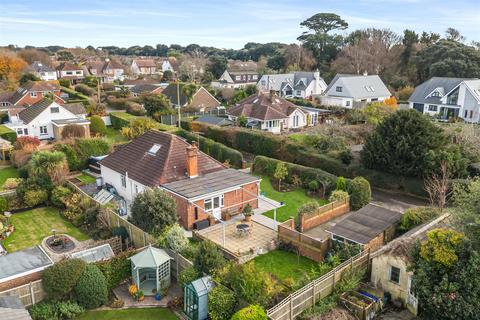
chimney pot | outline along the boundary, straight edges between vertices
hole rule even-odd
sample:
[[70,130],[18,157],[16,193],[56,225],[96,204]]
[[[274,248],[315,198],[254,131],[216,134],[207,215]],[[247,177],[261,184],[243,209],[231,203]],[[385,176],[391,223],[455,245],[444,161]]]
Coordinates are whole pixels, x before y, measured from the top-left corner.
[[192,142],[192,145],[188,146],[187,149],[187,174],[190,178],[194,178],[198,176],[198,149],[195,142]]

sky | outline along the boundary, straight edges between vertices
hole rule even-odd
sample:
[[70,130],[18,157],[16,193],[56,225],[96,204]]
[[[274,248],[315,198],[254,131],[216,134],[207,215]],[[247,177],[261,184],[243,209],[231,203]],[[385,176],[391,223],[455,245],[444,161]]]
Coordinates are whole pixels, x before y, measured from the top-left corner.
[[299,24],[308,17],[321,12],[332,12],[338,14],[350,24],[347,32],[366,27],[387,28],[400,33],[407,28],[419,31],[431,31],[443,34],[448,27],[453,27],[461,31],[468,41],[480,41],[480,7],[477,0],[295,0],[239,0],[235,1],[227,0],[93,0],[0,0],[0,45],[37,46],[59,45],[69,47],[93,45],[95,47],[110,45],[125,47],[136,45],[176,44],[185,45],[195,43],[200,45],[239,49],[247,42],[272,42],[295,43],[297,38],[303,31]]

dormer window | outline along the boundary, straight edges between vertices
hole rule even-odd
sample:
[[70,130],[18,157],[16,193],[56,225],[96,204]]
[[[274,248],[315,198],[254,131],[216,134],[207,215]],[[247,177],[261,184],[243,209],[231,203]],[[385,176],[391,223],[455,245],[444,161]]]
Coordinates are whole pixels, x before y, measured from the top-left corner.
[[51,113],[59,113],[59,107],[51,107],[50,109]]
[[336,87],[336,92],[343,92],[343,87],[339,86]]
[[148,154],[155,156],[159,150],[160,150],[161,146],[160,144],[155,144],[149,149]]
[[30,96],[33,97],[37,97],[37,92],[32,91],[31,93],[30,91]]

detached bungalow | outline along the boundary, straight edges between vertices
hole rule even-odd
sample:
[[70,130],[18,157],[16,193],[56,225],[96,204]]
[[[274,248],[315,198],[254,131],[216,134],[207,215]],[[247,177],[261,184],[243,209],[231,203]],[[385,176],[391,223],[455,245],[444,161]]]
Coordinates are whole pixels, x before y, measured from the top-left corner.
[[383,101],[391,97],[391,93],[378,75],[361,75],[337,74],[326,89],[323,96],[319,97],[322,105],[331,106],[338,106],[348,108],[361,108],[370,102]]
[[190,101],[184,91],[185,84],[178,84],[178,89],[176,84],[171,82],[161,93],[169,99],[174,107],[179,107],[194,108],[200,111],[204,111],[214,109],[220,106],[221,104],[211,93],[202,86],[198,88],[196,92],[192,96]]
[[75,84],[83,81],[88,72],[87,68],[86,67],[75,64],[68,62],[64,62],[57,67],[57,77],[60,79],[66,79],[70,80],[71,83]]
[[212,219],[221,219],[223,214],[227,213],[232,214],[240,213],[248,203],[254,208],[258,207],[259,184],[261,179],[234,169],[229,168],[204,153],[199,151],[195,145],[191,145],[180,137],[168,133],[152,130],[121,147],[104,159],[100,161],[101,173],[105,186],[112,188],[125,200],[127,212],[136,195],[150,188],[161,188],[173,196],[177,204],[177,212],[180,223],[186,229],[196,228],[200,224],[209,224]]

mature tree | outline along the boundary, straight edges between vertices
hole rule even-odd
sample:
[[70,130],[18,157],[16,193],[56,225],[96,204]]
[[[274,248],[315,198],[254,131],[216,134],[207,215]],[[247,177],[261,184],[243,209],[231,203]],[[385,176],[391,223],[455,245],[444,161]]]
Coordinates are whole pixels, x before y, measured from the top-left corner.
[[428,46],[436,43],[441,39],[441,35],[437,33],[431,32],[422,32],[422,34],[420,38],[420,43],[423,45]]
[[461,35],[460,31],[454,28],[449,27],[445,32],[445,37],[447,40],[459,42],[463,42],[467,39],[462,35]]
[[35,75],[36,74],[30,73],[25,73],[20,77],[19,82],[19,84],[22,85],[30,81],[37,81],[42,80]]
[[161,114],[167,114],[172,112],[172,109],[170,101],[165,95],[161,94],[146,93],[142,93],[139,98],[140,101],[143,105],[148,115],[155,118],[157,116]]
[[300,41],[308,48],[312,50],[317,59],[317,62],[320,67],[326,68],[328,64],[337,54],[339,49],[343,42],[343,36],[336,34],[329,34],[333,31],[340,30],[344,30],[348,28],[348,23],[339,16],[332,13],[318,13],[304,21],[300,25],[308,30],[303,33],[298,39]]
[[206,70],[212,73],[216,80],[217,79],[223,74],[223,73],[227,68],[228,63],[226,58],[224,56],[220,56],[216,55],[217,56],[211,56],[208,61],[206,68]]
[[198,90],[198,88],[195,84],[191,83],[189,84],[184,84],[182,87],[182,91],[186,96],[189,104],[191,102],[194,95]]
[[163,73],[162,77],[162,81],[167,82],[169,82],[173,80],[173,72],[169,70],[167,70]]
[[280,53],[278,53],[268,58],[267,65],[267,67],[277,71],[283,70],[285,66],[285,60],[284,56]]
[[427,48],[418,53],[415,63],[418,73],[419,82],[425,81],[435,76],[446,77],[469,78],[480,78],[480,52],[473,47],[455,41],[445,40],[440,41],[427,47]]
[[464,319],[477,319],[480,306],[480,257],[477,251],[472,250],[470,243],[459,233],[452,230],[442,229],[435,229],[427,233],[427,240],[420,245],[416,246],[413,252],[411,269],[414,273],[412,285],[420,307],[420,315],[430,319],[445,319],[449,320]]
[[451,193],[451,190],[449,180],[449,175],[448,164],[446,160],[441,160],[438,172],[434,172],[428,177],[424,181],[425,189],[429,196],[431,205],[438,207],[441,211],[445,206],[448,198]]
[[419,36],[415,31],[406,29],[404,31],[404,35],[402,41],[403,46],[403,50],[400,56],[401,60],[401,66],[403,71],[406,72],[411,68],[411,60],[415,55],[417,50],[417,46],[419,42]]
[[465,182],[458,182],[453,184],[453,194],[452,199],[453,199],[454,225],[457,229],[465,233],[473,245],[476,250],[480,250],[480,178],[477,178],[469,180]]
[[30,175],[42,175],[46,174],[51,180],[54,184],[59,185],[64,181],[66,176],[68,172],[68,165],[65,154],[63,152],[57,151],[49,152],[51,151],[40,151],[33,154],[29,164]]
[[43,63],[41,64],[49,65],[50,63],[50,58],[48,54],[44,51],[32,48],[30,49],[26,49],[20,50],[17,55],[29,64],[31,64],[37,61]]
[[3,88],[11,90],[16,88],[17,82],[21,76],[21,72],[27,67],[25,61],[20,58],[13,52],[8,50],[2,49],[0,52],[0,79]]
[[175,200],[165,191],[156,188],[154,189],[146,190],[135,197],[131,209],[131,219],[134,224],[147,232],[150,232],[154,234],[161,234],[164,229],[176,223],[178,219]]
[[387,104],[382,102],[377,102],[375,103],[371,103],[361,110],[365,115],[366,119],[369,124],[376,125],[380,124],[387,117],[393,114],[397,110],[398,106],[396,105]]
[[308,49],[303,46],[300,46],[296,44],[291,44],[286,47],[284,51],[285,66],[288,72],[288,68],[294,68],[294,71],[300,70],[309,71],[314,69],[316,64],[315,58],[312,53],[312,51]]
[[376,169],[388,172],[410,176],[422,176],[426,171],[428,164],[428,151],[437,152],[447,144],[447,140],[442,130],[423,115],[414,110],[400,110],[385,119],[366,140],[361,156],[363,164],[368,168]]

